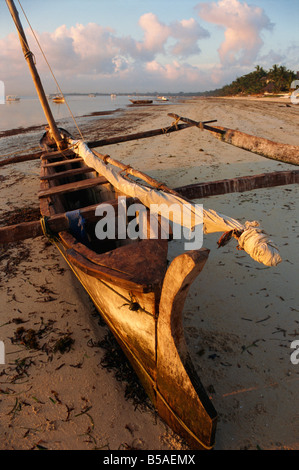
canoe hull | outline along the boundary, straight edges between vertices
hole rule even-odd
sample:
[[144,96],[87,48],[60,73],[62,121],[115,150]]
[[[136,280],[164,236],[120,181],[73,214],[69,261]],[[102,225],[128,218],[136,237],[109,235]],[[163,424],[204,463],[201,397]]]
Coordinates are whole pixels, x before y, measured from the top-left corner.
[[[217,414],[199,378],[188,353],[183,330],[183,308],[190,286],[202,269],[208,257],[209,250],[201,249],[179,256],[171,263],[166,273],[161,292],[141,293],[137,291],[123,289],[104,280],[96,279],[70,263],[72,270],[87,292],[134,369],[141,383],[161,418],[176,432],[183,437],[192,449],[212,449],[215,441]],[[132,299],[141,307],[137,310],[132,309]],[[65,253],[67,259],[68,249]]]
[[[169,239],[158,239],[126,240],[111,250],[96,252],[69,231],[59,232],[55,244],[81,283],[124,352],[138,376],[140,381],[160,416],[171,428],[185,439],[192,449],[210,449],[214,446],[217,415],[192,364],[187,348],[183,328],[183,308],[190,286],[203,268],[210,250],[204,249],[186,252],[176,257],[168,266],[167,255]],[[84,164],[78,159],[61,157],[61,162],[57,160],[57,154],[46,153],[42,159],[40,203],[42,216],[51,216],[70,210],[66,205],[83,198],[87,207],[91,202],[87,195],[96,197],[99,203],[110,202],[112,204],[116,194],[108,182],[98,181],[102,175],[85,172],[79,174],[74,165],[84,168]],[[107,241],[94,240],[98,248],[105,247]],[[94,234],[95,221],[93,220],[90,235]]]

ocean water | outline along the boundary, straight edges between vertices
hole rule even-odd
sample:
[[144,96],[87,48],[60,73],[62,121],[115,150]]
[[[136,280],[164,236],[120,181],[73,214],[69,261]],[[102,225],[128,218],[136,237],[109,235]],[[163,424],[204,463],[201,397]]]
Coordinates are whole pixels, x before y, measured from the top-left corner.
[[[46,120],[40,103],[37,97],[21,97],[20,101],[10,102],[0,105],[0,131],[22,128],[45,124]],[[117,96],[113,98],[109,95],[92,97],[85,95],[70,95],[66,97],[66,101],[74,116],[77,117],[97,112],[114,111],[118,109],[123,109],[131,104],[130,100],[131,96]],[[70,117],[70,113],[65,103],[55,103],[49,100],[51,110],[56,121]],[[149,99],[153,99],[153,103],[163,105],[163,101],[159,103],[154,97]]]

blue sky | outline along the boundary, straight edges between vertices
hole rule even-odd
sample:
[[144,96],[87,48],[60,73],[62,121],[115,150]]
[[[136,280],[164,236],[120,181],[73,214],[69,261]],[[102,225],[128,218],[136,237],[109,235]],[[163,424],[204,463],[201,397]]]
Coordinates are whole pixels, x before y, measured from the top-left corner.
[[[78,91],[85,92],[136,92],[154,91],[175,93],[181,91],[203,91],[221,87],[239,76],[249,72],[258,64],[267,69],[275,63],[286,66],[293,70],[299,70],[299,38],[298,34],[299,0],[216,0],[212,1],[180,0],[46,0],[21,0],[22,5],[64,92]],[[0,2],[0,80],[4,81],[8,93],[32,93],[31,78],[21,53],[14,26],[5,2]],[[38,69],[47,92],[52,92],[57,89],[30,33],[17,0],[15,2],[32,50],[36,57]]]

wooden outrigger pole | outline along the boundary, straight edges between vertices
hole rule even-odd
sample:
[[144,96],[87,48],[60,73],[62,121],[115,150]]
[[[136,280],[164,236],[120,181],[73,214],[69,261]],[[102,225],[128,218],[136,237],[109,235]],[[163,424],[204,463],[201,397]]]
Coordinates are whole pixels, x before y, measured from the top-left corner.
[[[189,128],[194,126],[191,124],[177,124],[171,125],[167,127],[163,128],[154,129],[146,131],[131,134],[105,138],[94,141],[87,142],[88,148],[94,148],[118,144],[118,143],[122,143],[161,135],[168,135],[174,132]],[[44,151],[40,151],[34,153],[18,155],[0,161],[0,167],[5,165],[18,163],[28,161],[40,159]],[[206,125],[207,123],[216,122],[216,119],[211,121],[204,121],[203,124]],[[59,158],[60,153],[57,151],[57,158]],[[54,155],[52,151],[52,158],[54,158]]]
[[6,0],[6,2],[18,32],[24,56],[28,64],[38,95],[41,104],[51,131],[56,143],[58,148],[61,149],[63,144],[63,140],[61,137],[52,113],[46,96],[39,76],[38,72],[36,68],[34,59],[33,54],[30,49],[27,41],[26,36],[19,18],[18,12],[14,4],[13,0]]
[[260,155],[267,158],[294,165],[299,165],[299,146],[288,144],[274,142],[268,139],[251,135],[240,131],[219,126],[209,126],[204,123],[195,121],[188,118],[178,116],[177,114],[170,113],[167,115],[185,123],[203,129],[207,130],[217,138],[223,142],[230,144],[234,146]]

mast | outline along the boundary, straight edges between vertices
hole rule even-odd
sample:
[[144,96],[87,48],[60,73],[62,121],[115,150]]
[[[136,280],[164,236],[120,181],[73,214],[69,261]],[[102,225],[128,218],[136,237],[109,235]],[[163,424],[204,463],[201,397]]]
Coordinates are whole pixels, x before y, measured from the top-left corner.
[[58,148],[60,149],[62,146],[62,139],[53,116],[46,96],[43,87],[37,70],[35,64],[32,52],[30,50],[22,25],[20,21],[18,12],[16,8],[13,0],[6,0],[6,2],[17,29],[23,52],[25,58],[27,62],[35,85],[39,99],[46,117],[48,123]]

